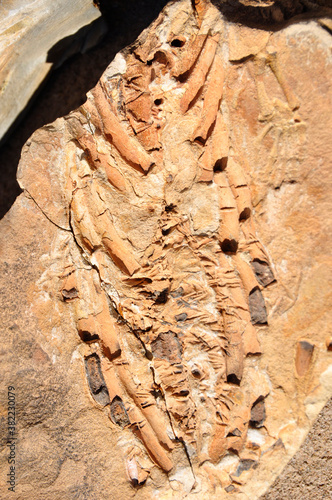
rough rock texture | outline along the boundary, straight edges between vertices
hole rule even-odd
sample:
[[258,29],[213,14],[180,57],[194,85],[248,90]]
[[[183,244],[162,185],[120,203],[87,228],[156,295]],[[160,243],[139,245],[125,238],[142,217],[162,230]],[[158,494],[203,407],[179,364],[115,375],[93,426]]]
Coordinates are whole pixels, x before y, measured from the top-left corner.
[[332,400],[329,400],[311,429],[303,445],[291,460],[282,473],[271,487],[266,494],[261,497],[261,500],[277,500],[285,498],[295,500],[299,499],[308,500],[314,498],[318,500],[324,500],[331,497],[332,483],[332,429],[331,425],[332,413]]
[[[28,103],[55,63],[59,62],[79,50],[85,50],[97,41],[103,31],[101,22],[95,28],[92,23],[102,15],[91,0],[77,0],[69,2],[62,0],[38,2],[34,0],[10,0],[1,2],[0,11],[0,141],[6,133],[12,124]],[[73,36],[80,30],[79,36]],[[56,44],[61,41],[61,47]]]
[[[330,394],[328,370],[331,355],[326,348],[328,301],[328,264],[325,245],[319,245],[329,212],[327,157],[329,115],[319,112],[330,107],[308,90],[308,81],[316,88],[328,83],[330,36],[313,21],[287,27],[273,34],[228,23],[212,5],[199,3],[193,12],[188,1],[173,3],[136,45],[116,58],[81,109],[37,132],[26,145],[18,176],[25,191],[3,222],[3,254],[9,276],[3,279],[6,290],[18,282],[27,300],[7,298],[20,318],[7,334],[17,336],[13,368],[7,363],[6,380],[23,392],[19,422],[22,441],[21,467],[26,471],[17,489],[22,498],[36,498],[36,486],[42,498],[72,498],[73,494],[108,498],[113,493],[129,496],[133,486],[144,484],[137,495],[180,498],[190,491],[192,496],[259,497],[298,446],[311,422]],[[39,478],[32,477],[39,455],[48,453]],[[45,433],[44,445],[24,430],[25,426]],[[46,387],[45,400],[36,397],[36,387]],[[18,376],[28,368],[26,388]],[[261,239],[271,258],[255,235],[254,219]],[[308,61],[307,46],[316,47]],[[26,332],[33,332],[33,341],[26,341]],[[20,257],[23,249],[33,262]],[[24,269],[10,269],[21,261]],[[75,486],[64,478],[75,476]],[[317,149],[322,162],[317,168]],[[323,95],[328,101],[329,87]]]

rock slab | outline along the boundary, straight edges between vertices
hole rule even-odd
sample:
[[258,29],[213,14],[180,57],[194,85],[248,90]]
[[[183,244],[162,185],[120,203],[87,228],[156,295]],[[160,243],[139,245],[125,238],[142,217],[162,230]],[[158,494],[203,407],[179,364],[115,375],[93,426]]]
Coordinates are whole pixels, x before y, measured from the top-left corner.
[[[2,295],[4,389],[15,387],[17,402],[17,498],[107,498],[114,496],[152,498],[260,498],[300,445],[319,411],[331,394],[331,353],[328,349],[331,265],[327,250],[329,234],[329,182],[331,82],[331,37],[316,21],[297,22],[275,32],[243,27],[229,21],[209,2],[198,2],[194,10],[186,0],[169,4],[150,29],[144,32],[135,44],[118,55],[80,109],[34,133],[23,150],[18,176],[24,192],[1,223]],[[3,440],[1,487],[7,492],[8,450]],[[3,437],[7,432],[7,389],[1,395]]]

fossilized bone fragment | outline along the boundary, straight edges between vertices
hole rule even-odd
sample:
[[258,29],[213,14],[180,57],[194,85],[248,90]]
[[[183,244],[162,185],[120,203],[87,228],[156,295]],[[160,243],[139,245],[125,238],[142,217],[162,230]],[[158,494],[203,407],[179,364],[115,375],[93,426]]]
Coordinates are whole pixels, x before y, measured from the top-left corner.
[[130,137],[124,130],[108,104],[102,88],[99,83],[93,92],[95,105],[102,122],[103,133],[114,145],[127,162],[141,168],[146,173],[152,164],[152,162],[148,155],[133,138]]
[[201,53],[196,64],[191,73],[186,84],[185,92],[180,103],[180,110],[184,113],[186,112],[194,99],[203,86],[213,61],[215,57],[216,49],[219,39],[219,35],[215,35],[213,36],[208,36],[206,40]]

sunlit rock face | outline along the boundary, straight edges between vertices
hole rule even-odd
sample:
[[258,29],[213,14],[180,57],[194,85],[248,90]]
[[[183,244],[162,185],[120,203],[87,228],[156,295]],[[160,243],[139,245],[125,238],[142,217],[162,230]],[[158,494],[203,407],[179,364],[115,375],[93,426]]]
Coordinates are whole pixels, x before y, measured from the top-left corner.
[[330,89],[331,74],[330,35],[317,22],[305,20],[273,31],[235,24],[210,2],[172,1],[134,44],[118,54],[80,108],[35,132],[23,149],[17,177],[24,191],[2,223],[3,286],[11,315],[6,314],[5,382],[20,389],[21,468],[26,468],[16,488],[23,498],[32,498],[37,484],[49,498],[69,498],[74,493],[97,498],[116,496],[146,498],[259,498],[299,446],[315,417],[331,393],[329,322],[329,260],[327,254],[329,199]]

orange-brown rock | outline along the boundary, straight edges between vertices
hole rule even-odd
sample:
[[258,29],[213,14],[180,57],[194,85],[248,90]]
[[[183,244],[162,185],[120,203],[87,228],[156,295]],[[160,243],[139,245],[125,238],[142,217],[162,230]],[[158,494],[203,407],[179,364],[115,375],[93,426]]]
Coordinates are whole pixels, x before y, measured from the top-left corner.
[[[39,465],[40,475],[30,466],[16,488],[21,498],[33,498],[37,487],[49,498],[71,497],[68,478],[73,476],[78,494],[98,498],[113,496],[145,498],[258,498],[294,453],[331,391],[331,362],[328,347],[330,303],[327,283],[331,266],[325,245],[330,236],[327,220],[330,213],[328,154],[330,114],[320,112],[320,100],[327,110],[331,71],[330,36],[316,21],[292,24],[277,31],[258,30],[230,22],[211,2],[182,0],[171,3],[135,44],[118,54],[82,107],[35,133],[23,149],[18,178],[25,190],[2,223],[3,286],[10,289],[4,353],[9,357],[4,374],[5,384],[20,387],[22,405],[20,435],[22,462]],[[37,440],[34,426],[44,425]],[[50,458],[41,466],[37,454]],[[17,301],[18,317],[12,301]],[[313,89],[326,89],[317,95]],[[8,348],[15,342],[15,353]]]

